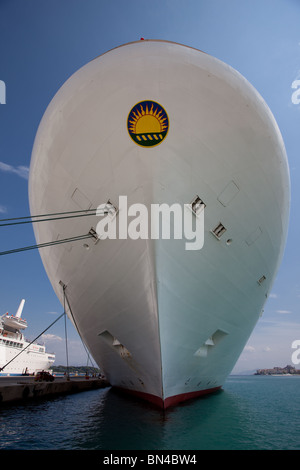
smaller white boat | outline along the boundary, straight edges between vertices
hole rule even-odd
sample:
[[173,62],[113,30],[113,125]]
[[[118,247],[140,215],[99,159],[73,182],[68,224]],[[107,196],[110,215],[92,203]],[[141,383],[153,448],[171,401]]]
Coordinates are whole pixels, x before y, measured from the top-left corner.
[[22,330],[27,328],[27,321],[21,317],[25,302],[23,298],[15,315],[6,313],[0,317],[0,375],[10,375],[35,374],[40,371],[44,370],[49,370],[55,361],[55,355],[51,353],[47,353],[44,345],[29,342],[25,340]]

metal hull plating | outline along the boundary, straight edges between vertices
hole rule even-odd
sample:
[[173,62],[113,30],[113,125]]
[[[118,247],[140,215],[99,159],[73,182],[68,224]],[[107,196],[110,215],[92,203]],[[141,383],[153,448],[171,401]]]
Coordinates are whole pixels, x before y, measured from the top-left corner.
[[[117,207],[120,194],[128,196],[128,205],[141,202],[150,209],[150,204],[189,204],[197,194],[205,202],[204,245],[200,251],[186,251],[185,240],[129,239],[79,241],[41,249],[40,253],[49,278],[58,297],[63,301],[63,292],[60,281],[64,284],[74,320],[84,341],[111,385],[131,391],[163,407],[172,405],[184,399],[218,389],[231,371],[246,343],[262,311],[282,257],[287,233],[289,210],[289,174],[283,142],[273,117],[263,100],[248,82],[229,66],[199,51],[177,44],[160,41],[142,41],[117,48],[90,62],[71,77],[52,100],[41,122],[34,145],[30,173],[30,202],[32,215],[91,209],[110,200]],[[152,147],[142,147],[132,140],[126,124],[129,112],[135,104],[144,100],[153,100],[165,108],[169,121],[168,132],[160,144]],[[35,224],[36,242],[41,243],[86,234],[98,224],[99,217],[90,216]],[[221,223],[227,229],[218,239],[212,231]]]

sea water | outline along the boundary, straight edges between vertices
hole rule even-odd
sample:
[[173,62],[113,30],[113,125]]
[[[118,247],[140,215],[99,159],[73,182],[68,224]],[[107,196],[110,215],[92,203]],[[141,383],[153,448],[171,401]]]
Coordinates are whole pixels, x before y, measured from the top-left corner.
[[33,401],[17,405],[0,405],[0,449],[31,450],[200,450],[295,450],[300,448],[300,376],[229,376],[222,390],[211,395],[186,402],[164,412],[148,404],[126,395],[121,394],[110,388],[94,390],[71,395]]

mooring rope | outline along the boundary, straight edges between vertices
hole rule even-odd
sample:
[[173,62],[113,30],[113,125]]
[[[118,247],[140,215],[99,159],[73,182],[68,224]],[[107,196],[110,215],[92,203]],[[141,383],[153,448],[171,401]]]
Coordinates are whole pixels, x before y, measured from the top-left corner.
[[76,328],[78,334],[82,342],[82,344],[87,354],[87,365],[88,363],[89,359],[93,367],[95,367],[91,359],[90,354],[83,340],[78,327],[72,311],[68,297],[66,293],[66,290],[67,286],[61,282],[59,283],[62,285],[64,294],[64,298],[67,302],[72,319]]

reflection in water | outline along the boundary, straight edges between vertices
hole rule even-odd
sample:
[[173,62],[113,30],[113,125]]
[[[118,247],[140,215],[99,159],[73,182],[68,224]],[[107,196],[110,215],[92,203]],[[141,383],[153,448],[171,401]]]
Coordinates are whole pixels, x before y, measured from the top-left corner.
[[30,449],[151,450],[253,449],[299,449],[299,420],[300,406],[298,398],[300,378],[254,377],[230,378],[226,383],[223,390],[207,396],[188,401],[164,412],[147,403],[109,388],[91,391],[47,400],[30,401],[21,405],[0,406],[0,449]]
[[[73,442],[75,448],[83,447],[90,449],[106,449],[119,450],[130,449],[134,450],[183,449],[201,449],[232,448],[232,442],[228,436],[236,432],[245,443],[248,438],[246,431],[247,427],[247,413],[241,413],[243,406],[229,393],[222,391],[197,399],[186,402],[164,412],[147,403],[126,395],[122,394],[110,388],[103,396],[101,400],[89,409],[90,416],[87,421],[93,423],[89,426],[87,422],[85,427]],[[84,442],[79,438],[84,434]]]

